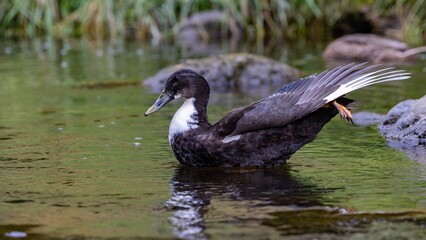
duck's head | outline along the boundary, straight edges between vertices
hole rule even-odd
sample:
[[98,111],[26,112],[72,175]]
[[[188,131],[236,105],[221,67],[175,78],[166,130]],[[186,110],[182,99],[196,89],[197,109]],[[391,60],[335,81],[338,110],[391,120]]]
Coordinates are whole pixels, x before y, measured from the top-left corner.
[[157,111],[171,101],[175,99],[182,98],[186,99],[193,98],[202,98],[208,100],[209,94],[209,87],[207,81],[199,74],[194,71],[187,69],[184,69],[177,71],[170,76],[166,82],[163,90],[158,98],[152,106],[145,112],[145,117]]

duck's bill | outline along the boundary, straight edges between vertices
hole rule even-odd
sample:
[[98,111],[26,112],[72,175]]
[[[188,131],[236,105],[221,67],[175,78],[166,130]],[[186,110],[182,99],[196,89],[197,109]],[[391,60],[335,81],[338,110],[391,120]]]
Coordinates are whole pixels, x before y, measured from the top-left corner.
[[144,115],[147,116],[157,111],[165,105],[172,100],[173,100],[173,98],[169,96],[163,91],[160,95],[159,97],[151,107],[146,111]]

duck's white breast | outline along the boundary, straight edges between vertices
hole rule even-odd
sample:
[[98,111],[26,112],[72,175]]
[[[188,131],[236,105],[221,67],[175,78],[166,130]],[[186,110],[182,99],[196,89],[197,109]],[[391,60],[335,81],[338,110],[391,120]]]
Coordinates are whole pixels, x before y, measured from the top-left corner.
[[173,137],[177,134],[182,133],[191,129],[197,128],[198,126],[197,119],[196,121],[197,111],[194,105],[195,98],[189,98],[191,99],[186,99],[182,106],[180,107],[174,115],[169,128],[169,142],[171,145],[173,141]]

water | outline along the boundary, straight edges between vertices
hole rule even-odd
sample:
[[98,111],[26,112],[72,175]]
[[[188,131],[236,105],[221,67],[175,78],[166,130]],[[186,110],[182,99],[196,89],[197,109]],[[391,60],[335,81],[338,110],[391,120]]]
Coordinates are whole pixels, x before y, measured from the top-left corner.
[[[426,166],[387,146],[374,127],[354,127],[337,118],[325,127],[317,139],[294,155],[286,166],[263,169],[190,169],[181,167],[174,158],[167,141],[168,124],[179,104],[173,104],[146,119],[142,114],[158,96],[140,86],[139,82],[165,66],[185,58],[190,54],[176,47],[139,45],[135,43],[117,43],[102,45],[82,41],[58,42],[50,40],[17,43],[4,41],[0,43],[0,169],[0,239],[26,238],[55,239],[59,238],[118,239],[148,238],[227,239],[241,238],[276,239],[281,237],[309,239],[350,238],[356,239],[399,238],[421,239],[426,233]],[[384,113],[397,103],[408,98],[418,98],[426,94],[424,65],[424,60],[418,64],[404,67],[415,74],[412,80],[375,86],[351,94],[360,104],[358,109]],[[303,44],[295,44],[288,47],[277,46],[272,50],[263,47],[241,46],[241,50],[263,54],[298,67],[308,73],[324,70],[320,57],[321,45],[313,48]],[[234,107],[244,105],[259,98],[241,93],[213,93],[213,101],[209,106],[210,119],[214,122]],[[234,51],[224,44],[221,51]]]

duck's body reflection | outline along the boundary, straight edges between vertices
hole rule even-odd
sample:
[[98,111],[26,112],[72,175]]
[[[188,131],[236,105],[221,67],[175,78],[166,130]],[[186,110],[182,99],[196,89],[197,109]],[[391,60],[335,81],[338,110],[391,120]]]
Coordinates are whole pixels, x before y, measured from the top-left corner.
[[166,204],[167,208],[173,211],[171,219],[175,236],[180,238],[191,239],[205,239],[206,237],[203,232],[205,227],[205,221],[204,216],[208,211],[206,208],[210,203],[212,199],[231,201],[236,201],[243,206],[248,207],[247,211],[252,211],[256,208],[269,207],[276,207],[293,208],[319,206],[323,205],[319,200],[321,193],[331,190],[324,189],[320,189],[305,181],[295,178],[289,166],[264,169],[204,169],[179,167],[171,181],[171,198]]

